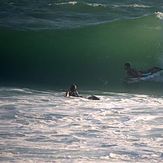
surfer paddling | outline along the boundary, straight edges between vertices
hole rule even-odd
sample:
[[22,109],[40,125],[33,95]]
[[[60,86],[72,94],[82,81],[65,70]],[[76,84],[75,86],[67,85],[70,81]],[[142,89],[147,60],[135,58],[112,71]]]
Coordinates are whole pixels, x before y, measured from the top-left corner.
[[148,75],[149,73],[149,75],[157,72],[161,70],[163,70],[162,68],[158,67],[153,67],[145,71],[139,71],[133,68],[132,69],[130,63],[125,63],[124,66],[124,68],[128,76],[128,77],[133,78],[137,78],[141,77],[145,75]]

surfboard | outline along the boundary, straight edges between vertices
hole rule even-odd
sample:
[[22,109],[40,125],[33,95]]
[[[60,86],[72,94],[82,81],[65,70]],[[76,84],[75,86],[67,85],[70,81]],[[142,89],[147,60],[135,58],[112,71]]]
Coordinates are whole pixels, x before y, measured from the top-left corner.
[[100,98],[94,95],[90,95],[92,96],[87,97],[87,99],[92,100],[100,100]]
[[163,70],[160,70],[154,73],[148,72],[150,73],[146,73],[139,77],[137,77],[131,78],[133,77],[127,78],[126,82],[130,84],[131,83],[136,83],[142,81],[148,81],[149,79],[149,81],[155,78],[160,76],[163,72]]
[[100,98],[94,95],[91,95],[87,97],[81,96],[75,96],[77,97],[73,96],[66,96],[64,97],[73,98],[82,98],[90,100],[100,100]]

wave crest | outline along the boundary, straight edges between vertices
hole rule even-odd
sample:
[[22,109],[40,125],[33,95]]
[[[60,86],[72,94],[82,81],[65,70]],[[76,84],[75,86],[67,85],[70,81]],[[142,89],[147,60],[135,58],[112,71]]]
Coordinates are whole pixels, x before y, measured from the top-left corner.
[[93,7],[107,7],[107,5],[98,3],[86,3],[86,5]]
[[122,7],[133,8],[150,8],[152,6],[149,6],[141,4],[129,4],[125,5],[113,5],[113,7],[118,8]]
[[55,3],[55,5],[75,5],[79,2],[75,1],[71,1],[67,2]]

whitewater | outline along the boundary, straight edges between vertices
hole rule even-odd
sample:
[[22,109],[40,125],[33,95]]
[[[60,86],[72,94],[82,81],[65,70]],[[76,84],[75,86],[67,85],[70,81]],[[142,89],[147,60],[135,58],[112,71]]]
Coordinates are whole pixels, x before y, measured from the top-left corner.
[[83,98],[64,97],[64,92],[60,91],[43,91],[24,88],[10,88],[0,87],[0,161],[5,163],[10,162],[66,162],[120,162],[162,162],[163,158],[163,101],[162,97],[146,95],[123,93],[117,93],[97,91],[82,91],[82,95],[86,97],[91,94],[95,94],[102,100],[96,101],[90,100]]

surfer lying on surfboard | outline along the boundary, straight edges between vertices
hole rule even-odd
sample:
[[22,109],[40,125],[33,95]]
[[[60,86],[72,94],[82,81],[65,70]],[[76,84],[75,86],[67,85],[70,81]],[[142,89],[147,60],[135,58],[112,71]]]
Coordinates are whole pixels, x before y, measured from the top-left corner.
[[130,63],[125,63],[124,66],[124,70],[125,68],[128,77],[131,78],[136,78],[143,77],[145,75],[149,74],[149,75],[157,72],[161,70],[163,70],[162,68],[158,67],[153,67],[145,71],[139,71],[133,68],[132,69]]
[[[81,97],[85,98],[82,96],[80,96],[77,90],[77,88],[76,84],[72,84],[68,90],[68,92],[67,90],[65,96],[68,97],[72,96],[75,97]],[[90,95],[92,96],[87,97],[87,99],[94,100],[99,100],[101,99],[93,95]]]

